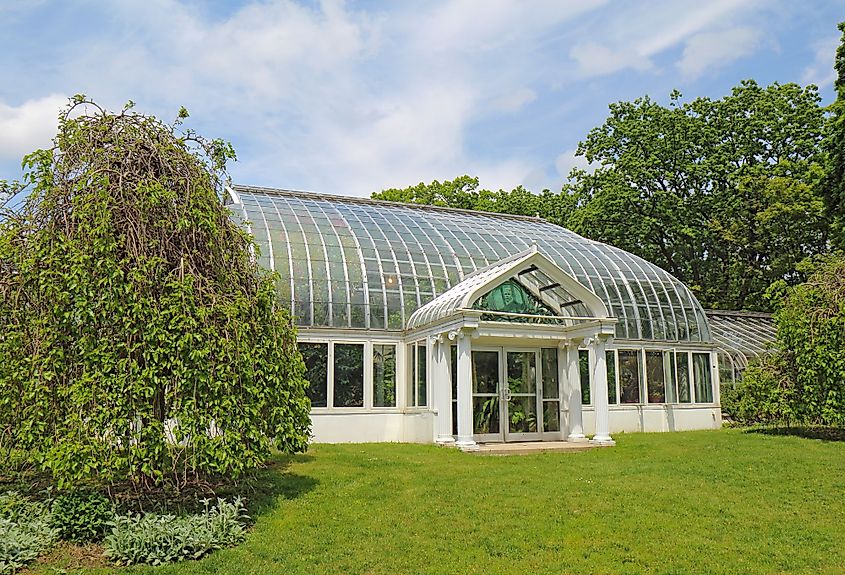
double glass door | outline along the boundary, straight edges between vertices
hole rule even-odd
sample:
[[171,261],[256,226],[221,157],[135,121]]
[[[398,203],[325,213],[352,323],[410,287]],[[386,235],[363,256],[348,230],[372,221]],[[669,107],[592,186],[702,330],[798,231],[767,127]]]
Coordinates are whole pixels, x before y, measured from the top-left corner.
[[[472,357],[473,419],[474,435],[478,441],[521,441],[542,439],[544,403],[543,397],[550,394],[540,392],[545,379],[550,387],[550,379],[541,376],[540,349],[520,350],[503,348],[473,349]],[[553,386],[557,387],[556,372]],[[553,397],[558,397],[556,388]],[[554,412],[558,408],[555,401]]]

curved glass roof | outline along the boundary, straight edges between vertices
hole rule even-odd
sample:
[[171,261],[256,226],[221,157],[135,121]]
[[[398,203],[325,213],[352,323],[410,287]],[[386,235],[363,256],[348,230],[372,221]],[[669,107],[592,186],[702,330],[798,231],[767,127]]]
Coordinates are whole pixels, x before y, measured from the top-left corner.
[[299,326],[404,330],[413,312],[476,271],[537,245],[555,264],[604,301],[611,316],[618,318],[617,339],[710,342],[710,331],[703,310],[686,286],[663,270],[628,252],[588,239],[539,218],[499,214],[237,185],[227,202],[237,219],[247,223],[260,248],[259,262],[280,274],[279,300],[290,306]]
[[717,310],[707,310],[706,314],[712,329],[712,336],[714,341],[720,349],[732,356],[739,369],[743,369],[747,367],[749,360],[771,353],[776,339],[776,328],[772,314],[759,312],[741,312]]

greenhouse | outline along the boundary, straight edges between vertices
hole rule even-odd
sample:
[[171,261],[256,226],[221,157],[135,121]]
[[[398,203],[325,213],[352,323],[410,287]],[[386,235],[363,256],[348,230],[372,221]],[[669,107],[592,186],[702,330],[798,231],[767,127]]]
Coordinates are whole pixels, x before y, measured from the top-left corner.
[[665,271],[627,252],[583,237],[538,218],[235,185],[225,200],[235,219],[255,236],[261,264],[279,275],[278,299],[294,316],[310,389],[314,441],[324,442],[406,441],[452,444],[471,451],[480,442],[568,440],[613,444],[612,433],[714,428],[721,425],[716,347],[704,311],[688,288]]

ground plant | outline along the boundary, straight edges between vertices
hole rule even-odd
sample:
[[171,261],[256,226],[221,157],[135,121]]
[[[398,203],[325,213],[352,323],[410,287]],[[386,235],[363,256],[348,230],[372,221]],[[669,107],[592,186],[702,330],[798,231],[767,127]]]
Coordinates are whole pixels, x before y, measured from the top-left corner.
[[230,503],[219,498],[214,506],[205,500],[205,510],[199,514],[178,516],[149,513],[138,515],[117,516],[112,523],[112,529],[104,541],[105,555],[114,562],[125,565],[145,564],[156,565],[187,560],[196,560],[215,550],[236,545],[244,540],[249,517],[240,498]]
[[71,542],[80,543],[99,541],[109,528],[115,514],[114,506],[106,496],[98,492],[92,491],[77,491],[60,495],[53,500],[51,507],[51,523],[57,530],[61,539]]
[[181,486],[213,473],[236,476],[265,462],[273,446],[287,453],[306,450],[310,421],[303,367],[289,313],[277,305],[273,275],[261,269],[256,260],[257,247],[223,204],[227,182],[224,164],[235,156],[229,145],[180,128],[188,113],[182,110],[173,126],[127,108],[112,114],[80,95],[62,113],[53,147],[25,157],[23,187],[29,195],[23,207],[0,217],[0,412],[0,453],[24,453],[28,462],[50,472],[60,488],[91,478],[99,482],[129,481],[145,489],[165,483]]
[[0,575],[6,575],[26,566],[52,547],[58,539],[58,530],[51,525],[49,508],[41,503],[32,501],[17,492],[9,492],[0,495]]

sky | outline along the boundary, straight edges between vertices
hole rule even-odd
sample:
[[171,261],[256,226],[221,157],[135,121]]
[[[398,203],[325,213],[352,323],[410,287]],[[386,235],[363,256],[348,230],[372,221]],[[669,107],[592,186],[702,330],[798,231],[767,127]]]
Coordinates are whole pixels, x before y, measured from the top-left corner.
[[652,1],[554,0],[307,1],[275,0],[232,2],[220,0],[0,0],[0,179],[19,179],[22,155],[50,145],[59,111],[73,94],[82,93],[114,111],[131,99],[139,111],[172,121],[182,105],[192,114],[185,125],[205,136],[222,138],[233,143],[239,158],[228,170],[236,183],[359,196],[385,189],[473,174],[488,189],[560,189],[571,169],[585,164],[575,153],[578,143],[608,116],[608,104],[647,95],[664,103],[674,88],[690,100],[701,95],[719,99],[745,78],[764,84],[793,82],[818,85],[824,104],[833,100],[833,56],[840,37],[835,24],[845,19],[845,0],[656,0]]

